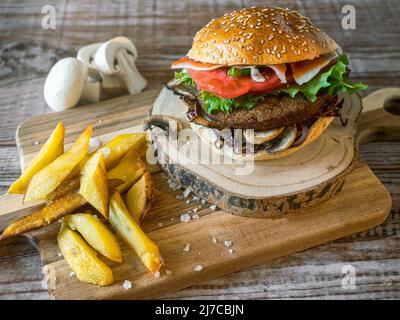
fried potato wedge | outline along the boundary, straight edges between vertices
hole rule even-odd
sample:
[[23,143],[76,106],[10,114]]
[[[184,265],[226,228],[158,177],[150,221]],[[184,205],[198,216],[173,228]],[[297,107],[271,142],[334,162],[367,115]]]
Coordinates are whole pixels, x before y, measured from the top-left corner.
[[108,184],[107,175],[105,170],[105,166],[102,153],[97,153],[92,157],[91,157],[85,165],[82,171],[81,181],[79,193],[94,207],[106,218],[108,217]]
[[70,180],[64,181],[53,191],[46,197],[49,202],[55,201],[57,199],[61,197],[78,189],[80,185],[80,178],[78,177]]
[[116,189],[121,193],[126,191],[143,175],[146,170],[146,166],[141,159],[139,153],[133,149],[127,153],[117,166],[111,170],[107,174],[108,180],[111,181],[117,179],[125,182]]
[[58,245],[62,254],[67,262],[75,273],[78,279],[81,281],[98,285],[103,286],[109,285],[113,283],[113,274],[111,269],[102,261],[97,256],[96,251],[87,244],[78,233],[72,230],[66,226],[62,226],[57,238]]
[[89,159],[91,156],[90,154],[86,154],[78,164],[71,172],[65,180],[67,180],[65,181],[71,180],[75,178],[79,178],[81,174],[81,172],[86,163]]
[[75,214],[69,215],[64,218],[65,224],[73,230],[77,230],[90,246],[96,250],[101,254],[111,260],[117,262],[122,262],[122,255],[120,247],[117,240],[115,236],[101,221],[96,218],[91,214],[85,213],[79,213]]
[[114,229],[124,240],[130,248],[132,248],[141,261],[150,272],[154,273],[158,271],[164,263],[158,247],[142,230],[139,225],[128,211],[118,191],[114,191],[110,198],[109,221]]
[[53,222],[68,214],[73,212],[81,207],[88,202],[80,195],[76,193],[70,193],[58,199],[52,203],[38,211],[33,213],[18,220],[9,225],[3,232],[0,236],[0,239],[3,239],[18,235],[48,225]]
[[53,161],[58,157],[63,154],[64,150],[64,138],[65,128],[62,122],[60,122],[53,131],[48,139],[39,152],[34,158],[29,165],[24,171],[20,177],[10,187],[8,191],[9,194],[21,194],[25,193],[29,183],[34,175]]
[[146,133],[134,133],[130,134],[122,134],[117,136],[113,139],[100,148],[96,153],[100,152],[103,154],[106,168],[109,170],[115,167],[118,163],[131,149],[136,150],[140,153],[147,149],[147,137]]
[[136,182],[128,192],[125,199],[125,202],[128,210],[138,223],[141,221],[150,209],[152,204],[154,200],[154,185],[152,177],[150,172],[146,171],[142,176],[138,182]]
[[47,195],[54,191],[78,164],[87,153],[89,146],[89,141],[93,131],[92,126],[88,126],[86,130],[81,134],[72,146],[70,150],[60,156],[37,173],[34,175],[29,184],[25,195],[24,202],[34,201],[40,199],[45,199]]

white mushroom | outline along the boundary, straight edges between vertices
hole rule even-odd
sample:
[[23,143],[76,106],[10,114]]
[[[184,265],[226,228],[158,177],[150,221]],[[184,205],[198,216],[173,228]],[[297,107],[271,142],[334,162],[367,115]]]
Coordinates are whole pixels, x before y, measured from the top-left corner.
[[77,104],[83,92],[88,74],[88,69],[85,64],[75,58],[65,58],[57,62],[51,69],[46,79],[44,87],[44,97],[49,107],[56,111],[60,111],[72,108]]
[[96,102],[100,101],[101,95],[101,85],[99,81],[95,81],[95,82],[88,81],[83,89],[83,91],[80,100],[81,100],[89,102]]
[[270,141],[265,144],[265,151],[270,154],[281,152],[287,149],[293,144],[296,139],[297,135],[297,127],[286,127],[283,132],[274,139]]
[[110,40],[99,47],[94,58],[94,62],[100,72],[106,75],[111,75],[120,72],[121,77],[127,88],[129,93],[133,94],[142,91],[148,83],[141,75],[135,65],[135,61],[137,57],[137,53],[136,48],[132,42],[126,37],[117,37]]
[[77,52],[77,59],[84,63],[88,68],[88,73],[90,78],[94,80],[100,80],[100,76],[96,66],[94,63],[94,57],[96,52],[103,43],[102,42],[98,42],[98,43],[91,44],[83,47]]
[[278,128],[264,131],[255,131],[251,129],[245,129],[243,133],[244,136],[246,140],[247,141],[253,144],[262,144],[271,140],[278,136],[285,128],[281,127],[282,128]]

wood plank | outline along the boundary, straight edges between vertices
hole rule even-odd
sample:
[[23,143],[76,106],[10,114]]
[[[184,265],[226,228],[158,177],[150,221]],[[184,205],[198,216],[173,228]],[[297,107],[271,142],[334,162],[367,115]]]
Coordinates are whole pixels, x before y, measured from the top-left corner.
[[[44,31],[40,27],[42,1],[19,1],[4,0],[0,4],[0,15],[3,22],[0,26],[0,47],[2,66],[0,73],[0,193],[4,192],[20,172],[14,138],[16,129],[20,122],[30,116],[50,112],[42,97],[42,90],[45,76],[52,64],[62,57],[73,55],[79,47],[90,42],[101,40],[120,34],[131,36],[139,48],[139,67],[154,86],[170,79],[169,62],[186,52],[197,27],[215,14],[240,6],[265,3],[261,1],[205,1],[201,2],[163,1],[120,1],[113,3],[89,0],[84,3],[75,1],[53,1],[57,9],[57,15],[65,18],[57,20],[57,30]],[[361,146],[361,154],[391,193],[394,203],[391,218],[382,226],[357,236],[280,259],[273,263],[205,283],[167,296],[173,298],[210,298],[235,297],[252,298],[285,297],[295,293],[297,297],[397,298],[400,288],[397,273],[399,251],[396,244],[400,217],[398,213],[400,194],[399,180],[400,146],[399,142],[379,142]],[[398,35],[400,26],[397,21],[400,9],[395,0],[388,1],[362,0],[354,3],[357,11],[357,30],[344,30],[340,27],[341,7],[349,2],[324,0],[316,2],[270,1],[271,4],[300,8],[334,37],[350,55],[352,62],[352,76],[369,84],[368,92],[398,83],[400,79]],[[359,264],[361,287],[353,291],[343,291],[340,284],[341,276],[331,267],[349,261]],[[4,279],[18,281],[32,278],[30,273],[14,273],[1,267],[0,290]],[[10,297],[24,298],[25,294],[18,294],[18,285],[10,291]],[[18,258],[26,254],[17,246],[10,246]],[[38,258],[35,265],[31,273],[40,272],[41,268]],[[149,25],[151,30],[142,36],[139,30]],[[32,291],[41,290],[40,281],[38,281]],[[393,284],[384,284],[384,280],[393,278]],[[271,286],[264,286],[266,277]],[[281,278],[288,278],[287,282],[281,282]],[[15,267],[24,268],[17,263]],[[140,5],[141,11],[135,10]]]

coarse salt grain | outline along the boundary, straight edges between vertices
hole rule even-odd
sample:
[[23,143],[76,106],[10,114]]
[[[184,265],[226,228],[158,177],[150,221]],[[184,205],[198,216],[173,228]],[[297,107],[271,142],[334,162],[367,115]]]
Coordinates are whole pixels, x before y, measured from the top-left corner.
[[197,214],[193,214],[192,217],[192,219],[198,219],[201,217]]
[[189,195],[191,191],[188,187],[184,192],[183,195],[184,198],[187,198]]
[[172,271],[167,269],[166,272],[167,275],[172,275]]
[[224,244],[226,247],[231,247],[233,243],[231,240],[226,240],[225,239]]
[[132,285],[131,281],[127,280],[125,280],[123,284],[123,288],[126,290],[131,288],[132,286]]
[[59,257],[63,257],[62,253],[60,252],[58,252],[57,255]]
[[216,205],[212,205],[209,207],[211,210],[215,210],[216,209]]
[[162,222],[158,222],[158,227],[162,227],[163,225],[163,223]]
[[89,141],[89,153],[93,152],[93,151],[99,147],[101,143],[100,143],[99,139],[95,138],[91,138]]
[[159,271],[158,271],[154,273],[154,277],[159,278],[161,275]]
[[108,148],[105,148],[101,149],[101,151],[104,157],[107,158],[111,153],[110,149]]
[[72,277],[75,276],[75,272],[73,271],[72,271],[68,274],[70,276],[68,277]]
[[180,216],[180,220],[181,222],[185,222],[185,223],[189,221],[190,221],[191,217],[188,213],[185,213]]
[[233,253],[233,249],[229,249],[228,251],[230,255],[231,254]]
[[188,206],[190,204],[190,200],[186,200],[185,202]]
[[218,241],[214,236],[211,241],[213,242],[211,243],[217,243]]
[[189,252],[190,250],[190,244],[188,243],[184,246],[183,251],[185,252]]
[[203,266],[199,265],[196,266],[192,269],[197,272],[199,272],[203,270]]

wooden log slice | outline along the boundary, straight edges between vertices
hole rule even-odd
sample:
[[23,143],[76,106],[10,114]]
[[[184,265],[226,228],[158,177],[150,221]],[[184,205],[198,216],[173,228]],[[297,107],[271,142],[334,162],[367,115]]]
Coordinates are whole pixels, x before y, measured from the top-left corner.
[[343,185],[345,176],[351,169],[355,156],[355,139],[356,125],[355,121],[361,110],[361,98],[357,95],[349,96],[343,94],[344,104],[344,116],[349,119],[347,124],[344,128],[339,119],[335,119],[319,138],[299,151],[283,158],[254,162],[241,162],[230,159],[202,141],[191,129],[185,115],[186,108],[177,96],[167,89],[163,89],[152,107],[151,115],[164,115],[172,117],[179,121],[184,128],[175,139],[171,133],[168,137],[163,130],[155,129],[151,130],[151,135],[157,152],[158,160],[163,170],[174,180],[185,188],[189,188],[193,193],[224,210],[236,215],[251,217],[277,217],[287,212],[298,211],[317,204],[328,199],[337,193]]

